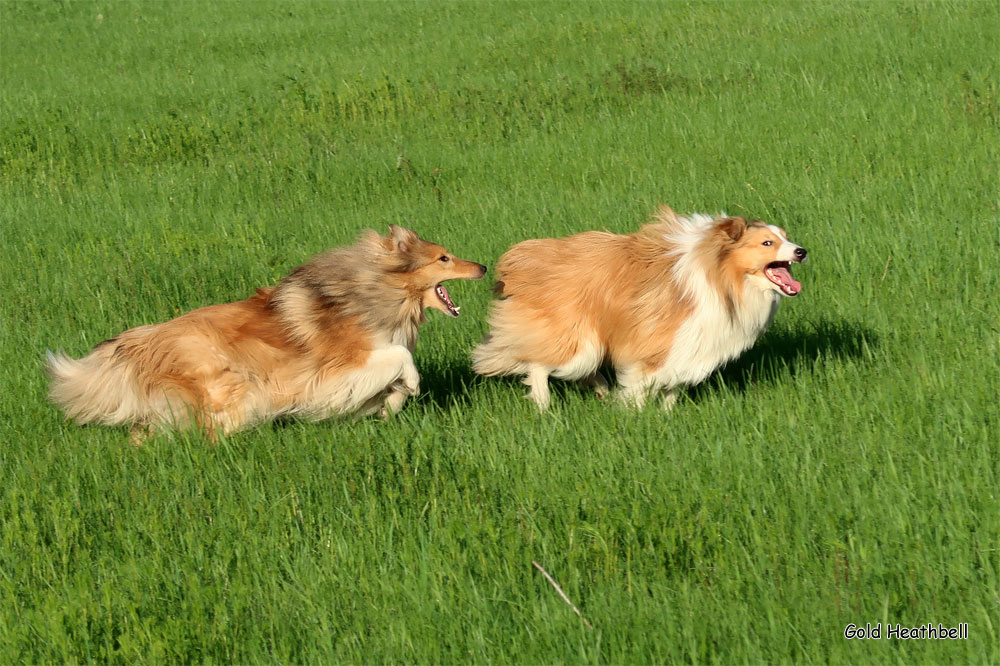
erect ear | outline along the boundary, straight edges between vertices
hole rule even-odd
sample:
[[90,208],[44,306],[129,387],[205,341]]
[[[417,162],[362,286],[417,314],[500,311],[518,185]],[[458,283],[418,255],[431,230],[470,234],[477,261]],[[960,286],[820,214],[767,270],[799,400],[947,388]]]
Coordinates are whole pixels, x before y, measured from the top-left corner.
[[419,238],[414,232],[406,228],[389,224],[390,235],[394,249],[403,255],[409,251]]
[[721,220],[717,223],[716,228],[726,234],[734,242],[739,240],[745,232],[747,228],[747,223],[745,219],[741,217],[729,217]]

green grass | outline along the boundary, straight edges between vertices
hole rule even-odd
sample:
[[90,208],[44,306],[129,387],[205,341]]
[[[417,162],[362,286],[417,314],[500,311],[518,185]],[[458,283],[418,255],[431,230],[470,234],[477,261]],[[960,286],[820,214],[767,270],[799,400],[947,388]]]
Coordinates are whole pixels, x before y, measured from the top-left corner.
[[[1000,358],[997,5],[989,2],[880,3],[114,3],[0,3],[0,315],[0,662],[730,663],[997,663],[1000,659],[1000,517],[998,494]],[[211,303],[242,299],[320,250],[350,242],[362,228],[404,223],[466,258],[490,264],[514,241],[591,229],[633,230],[662,200],[680,211],[730,211],[777,222],[810,251],[802,296],[784,303],[771,329],[753,350],[680,400],[673,413],[626,411],[559,384],[551,412],[539,417],[517,382],[475,378],[467,354],[484,333],[489,294],[486,283],[453,284],[464,317],[452,322],[432,312],[415,353],[425,392],[393,420],[268,424],[211,445],[195,433],[157,438],[136,450],[123,430],[71,425],[45,400],[44,349],[60,347],[77,356],[118,331]],[[847,623],[969,624],[965,641],[845,640]],[[587,628],[531,564],[542,563],[594,627]]]

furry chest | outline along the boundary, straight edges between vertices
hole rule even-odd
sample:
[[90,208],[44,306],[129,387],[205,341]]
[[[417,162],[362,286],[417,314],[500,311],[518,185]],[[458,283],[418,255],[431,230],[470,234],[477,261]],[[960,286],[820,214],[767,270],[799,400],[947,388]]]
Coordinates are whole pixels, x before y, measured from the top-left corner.
[[780,297],[774,292],[747,294],[744,303],[731,314],[721,307],[698,307],[678,328],[670,351],[664,363],[655,374],[662,384],[672,386],[684,384],[693,385],[705,380],[711,373],[749,348],[766,329],[777,310]]

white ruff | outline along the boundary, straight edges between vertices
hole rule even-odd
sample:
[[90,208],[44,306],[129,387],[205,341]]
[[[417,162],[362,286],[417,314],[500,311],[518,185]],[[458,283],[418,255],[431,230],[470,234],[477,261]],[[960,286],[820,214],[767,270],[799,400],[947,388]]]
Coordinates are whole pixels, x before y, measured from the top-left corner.
[[730,316],[716,297],[714,302],[698,302],[690,316],[678,329],[671,349],[664,363],[654,374],[656,384],[670,389],[679,385],[691,385],[699,383],[708,377],[711,373],[749,348],[766,329],[777,310],[781,296],[771,288],[765,291],[746,285],[743,294],[743,302],[738,308],[734,317]]
[[744,283],[742,299],[731,315],[717,290],[709,282],[705,269],[697,262],[695,249],[718,218],[694,213],[690,218],[680,218],[677,225],[665,238],[675,246],[670,255],[675,262],[672,272],[673,281],[685,299],[693,304],[694,309],[677,331],[670,351],[663,365],[652,374],[652,386],[670,389],[680,385],[692,385],[703,381],[712,372],[750,347],[769,325],[776,312],[781,295],[768,285],[762,289],[749,280]]

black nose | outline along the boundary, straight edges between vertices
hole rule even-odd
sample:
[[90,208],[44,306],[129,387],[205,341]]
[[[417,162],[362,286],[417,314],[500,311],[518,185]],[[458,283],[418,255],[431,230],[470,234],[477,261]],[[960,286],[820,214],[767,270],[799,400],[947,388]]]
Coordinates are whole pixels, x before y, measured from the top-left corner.
[[806,249],[800,247],[795,249],[794,254],[796,258],[800,261],[805,260],[807,253]]
[[482,274],[484,277],[487,272],[487,267],[484,265],[480,264],[479,266]]

